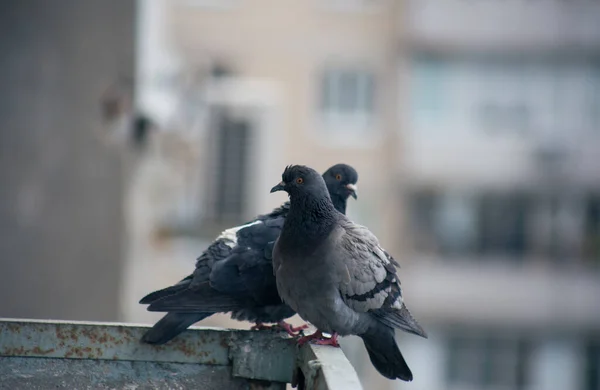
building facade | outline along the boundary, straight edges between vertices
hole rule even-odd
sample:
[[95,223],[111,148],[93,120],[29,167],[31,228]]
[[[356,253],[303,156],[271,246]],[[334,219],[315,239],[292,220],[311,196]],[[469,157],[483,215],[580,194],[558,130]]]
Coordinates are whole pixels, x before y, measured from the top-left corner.
[[600,362],[598,343],[600,332],[599,214],[600,174],[598,163],[600,146],[600,5],[594,2],[460,1],[415,0],[407,2],[404,14],[406,53],[398,66],[403,88],[400,121],[404,144],[401,191],[406,207],[406,257],[411,259],[407,271],[412,299],[425,323],[435,331],[425,350],[416,344],[413,351],[422,358],[416,370],[418,389],[599,389]]

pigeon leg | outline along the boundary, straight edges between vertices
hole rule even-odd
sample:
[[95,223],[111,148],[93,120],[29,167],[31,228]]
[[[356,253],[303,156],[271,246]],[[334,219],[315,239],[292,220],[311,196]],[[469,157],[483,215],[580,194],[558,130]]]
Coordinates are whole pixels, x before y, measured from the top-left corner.
[[310,335],[302,337],[298,340],[298,345],[302,346],[308,342],[313,342],[318,345],[328,345],[336,347],[340,347],[337,338],[338,334],[334,332],[330,338],[324,336],[319,330],[314,333]]
[[284,321],[280,321],[277,325],[287,332],[290,336],[295,337],[299,335],[303,330],[308,328],[308,325],[306,324],[296,327],[292,326],[292,325],[287,323]]
[[280,321],[280,322],[274,325],[266,325],[260,322],[258,322],[249,329],[254,330],[273,330],[277,331],[278,330],[287,332],[290,336],[295,337],[299,335],[302,330],[307,329],[308,325],[305,324],[297,327],[292,326],[284,321]]
[[260,322],[256,322],[256,324],[251,327],[250,330],[268,330],[272,329],[272,326],[264,325],[264,324]]
[[340,346],[337,339],[339,334],[335,333],[334,332],[330,338],[323,338],[315,340],[314,343],[318,345],[328,345],[339,348]]
[[298,345],[302,346],[303,345],[312,340],[319,339],[324,339],[324,337],[321,331],[319,330],[316,331],[316,332],[310,335],[302,337],[299,339],[298,340]]

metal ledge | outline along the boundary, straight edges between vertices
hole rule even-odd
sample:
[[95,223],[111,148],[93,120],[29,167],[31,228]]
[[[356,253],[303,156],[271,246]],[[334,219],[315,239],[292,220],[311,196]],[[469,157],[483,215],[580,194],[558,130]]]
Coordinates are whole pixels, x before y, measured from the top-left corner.
[[104,323],[0,319],[0,388],[15,388],[24,386],[28,388],[108,388],[133,386],[139,388],[224,389],[285,389],[285,383],[293,383],[302,389],[345,390],[362,389],[355,372],[341,350],[325,346],[308,345],[298,349],[294,340],[283,334],[266,331],[261,332],[210,328],[192,328],[165,345],[153,346],[138,342],[148,326],[114,323]]

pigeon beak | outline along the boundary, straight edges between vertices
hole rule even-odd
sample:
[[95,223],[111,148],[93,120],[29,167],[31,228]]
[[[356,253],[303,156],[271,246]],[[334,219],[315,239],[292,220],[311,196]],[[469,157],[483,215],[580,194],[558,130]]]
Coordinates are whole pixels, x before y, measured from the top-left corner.
[[357,186],[354,184],[350,184],[352,183],[348,184],[347,183],[346,188],[350,191],[350,195],[355,199],[357,199]]
[[270,193],[274,193],[275,192],[284,190],[285,186],[285,183],[282,181],[273,187],[270,191]]

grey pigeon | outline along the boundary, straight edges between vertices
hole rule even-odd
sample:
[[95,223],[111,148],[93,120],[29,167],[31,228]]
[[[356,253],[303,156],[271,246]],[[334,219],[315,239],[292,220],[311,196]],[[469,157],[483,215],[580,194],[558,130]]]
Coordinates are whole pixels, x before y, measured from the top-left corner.
[[[215,313],[231,312],[234,319],[256,322],[259,329],[265,327],[261,323],[277,323],[291,335],[301,329],[292,327],[283,320],[294,315],[294,311],[282,302],[277,292],[272,266],[272,251],[275,241],[278,237],[289,209],[289,203],[287,202],[268,214],[262,215],[246,224],[226,230],[207,248],[197,260],[195,272],[175,285],[149,294],[140,300],[140,304],[150,304],[148,311],[169,312],[151,328],[142,338],[143,342],[153,344],[164,344],[195,323]],[[348,196],[356,197],[356,183],[359,175],[352,167],[345,164],[337,164],[328,169],[323,175],[336,209],[345,214]]]
[[[299,340],[300,344],[317,338],[317,343],[337,346],[337,335],[357,335],[362,338],[374,367],[386,378],[412,381],[412,374],[395,341],[394,327],[427,338],[426,333],[411,315],[403,302],[400,284],[396,270],[398,264],[380,245],[376,237],[366,228],[354,223],[336,210],[321,176],[311,168],[297,165],[287,167],[282,176],[282,182],[272,188],[271,192],[283,190],[290,195],[290,209],[273,252],[273,264],[278,292],[282,299],[305,320],[316,326],[318,331]],[[321,332],[332,333],[331,339],[325,339]]]

